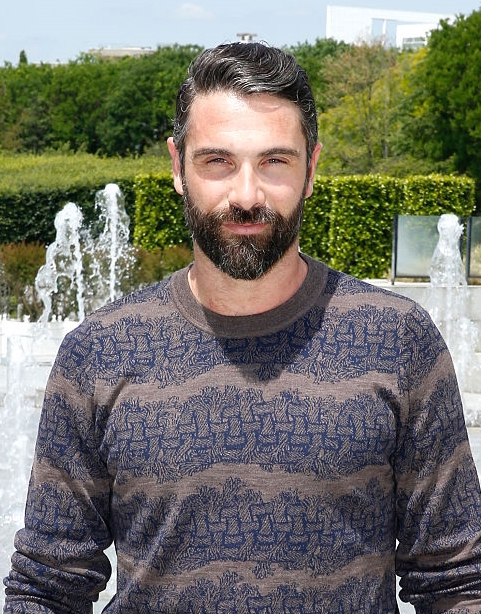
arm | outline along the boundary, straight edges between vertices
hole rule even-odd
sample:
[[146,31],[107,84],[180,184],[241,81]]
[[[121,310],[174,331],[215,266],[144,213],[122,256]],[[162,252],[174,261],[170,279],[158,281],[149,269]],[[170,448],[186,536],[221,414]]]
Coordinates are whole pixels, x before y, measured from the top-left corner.
[[[76,333],[68,335],[62,344],[47,386],[40,422],[34,461],[26,504],[25,527],[17,533],[11,571],[6,581],[5,613],[21,612],[38,613],[88,613],[92,611],[92,602],[105,587],[111,572],[110,563],[103,552],[112,541],[108,525],[109,503],[109,478],[99,455],[100,428],[93,401],[93,365],[88,352],[78,352],[78,373],[71,373],[72,354],[76,352],[78,329]],[[64,377],[67,359],[69,363],[69,378]]]
[[469,446],[460,395],[451,359],[440,335],[426,314],[418,310],[406,323],[406,342],[412,347],[406,373],[400,376],[405,388],[405,415],[398,444],[396,464],[398,533],[397,572],[401,577],[401,598],[412,603],[420,613],[476,613],[481,611],[481,499],[478,477]]

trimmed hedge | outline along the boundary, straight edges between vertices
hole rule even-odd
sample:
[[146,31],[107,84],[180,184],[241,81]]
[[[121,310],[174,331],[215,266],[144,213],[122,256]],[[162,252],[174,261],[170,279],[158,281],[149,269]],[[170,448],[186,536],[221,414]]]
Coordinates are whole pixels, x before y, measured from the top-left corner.
[[164,247],[182,244],[191,245],[190,235],[184,220],[182,198],[175,190],[171,171],[158,174],[147,174],[137,177],[134,188],[136,193],[135,210],[135,222],[134,231],[132,235],[134,244],[147,249],[153,249],[157,247]]
[[364,176],[335,177],[332,187],[332,203],[329,218],[329,236],[328,249],[323,258],[333,267],[362,278],[379,278],[387,275],[391,262],[392,240],[392,222],[394,214],[427,215],[440,215],[444,213],[453,213],[463,218],[469,217],[475,209],[475,184],[473,180],[463,177],[431,175],[427,176],[414,176],[402,179],[383,176],[368,175]]
[[[55,239],[54,219],[56,214],[69,201],[75,202],[82,210],[87,225],[98,218],[95,208],[95,194],[109,183],[117,183],[124,194],[126,210],[129,215],[132,241],[136,246],[151,250],[179,245],[191,246],[190,236],[184,221],[182,199],[175,191],[168,158],[146,156],[136,159],[104,159],[86,154],[53,154],[42,156],[0,156],[0,244],[38,241],[46,245]],[[313,195],[306,202],[300,240],[302,250],[334,267],[362,278],[384,277],[389,272],[392,244],[392,221],[394,213],[428,215],[454,213],[464,218],[472,214],[475,208],[474,181],[465,177],[432,175],[428,176],[414,176],[402,179],[386,176],[356,176],[316,177]]]
[[[387,276],[391,262],[392,238],[392,223],[394,214],[439,215],[443,213],[454,213],[464,218],[472,214],[475,208],[474,181],[465,177],[431,175],[427,176],[415,176],[403,179],[385,176],[370,175],[358,176],[317,177],[314,184],[314,192],[306,202],[300,240],[301,250],[324,261],[333,267],[362,278],[378,278]],[[182,199],[174,190],[171,173],[140,175],[135,182],[136,197],[134,243],[148,249],[159,246],[191,243],[183,220]]]
[[81,208],[87,224],[97,219],[98,214],[95,210],[95,196],[98,191],[103,189],[107,183],[117,183],[124,194],[126,210],[130,217],[132,229],[135,212],[135,196],[134,185],[136,176],[144,172],[169,168],[166,159],[152,156],[126,159],[107,159],[83,153],[73,154],[52,153],[40,156],[28,155],[0,155],[0,244],[38,241],[47,245],[55,239],[54,221],[56,213],[62,209],[66,203],[73,202]]

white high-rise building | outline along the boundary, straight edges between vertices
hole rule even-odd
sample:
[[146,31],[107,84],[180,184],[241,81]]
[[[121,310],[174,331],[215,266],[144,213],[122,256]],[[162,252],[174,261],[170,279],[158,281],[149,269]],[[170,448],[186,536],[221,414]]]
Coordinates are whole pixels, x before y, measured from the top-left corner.
[[452,24],[456,15],[366,8],[328,5],[326,19],[326,37],[352,44],[362,41],[370,41],[382,39],[391,45],[401,49],[410,48],[417,48],[425,44],[429,35],[430,31],[437,28],[440,20],[449,20]]

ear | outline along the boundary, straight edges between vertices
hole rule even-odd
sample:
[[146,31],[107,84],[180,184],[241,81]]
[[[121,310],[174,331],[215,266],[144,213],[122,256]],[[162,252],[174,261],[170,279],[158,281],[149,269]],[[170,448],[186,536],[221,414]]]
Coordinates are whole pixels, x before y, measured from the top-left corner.
[[304,196],[305,199],[312,195],[313,189],[313,184],[318,160],[322,149],[322,144],[318,142],[312,154],[308,171],[308,179]]
[[183,186],[182,179],[180,158],[179,153],[173,141],[173,137],[169,137],[167,140],[167,144],[169,152],[171,157],[172,167],[174,182],[174,187],[177,192],[181,195],[183,195]]

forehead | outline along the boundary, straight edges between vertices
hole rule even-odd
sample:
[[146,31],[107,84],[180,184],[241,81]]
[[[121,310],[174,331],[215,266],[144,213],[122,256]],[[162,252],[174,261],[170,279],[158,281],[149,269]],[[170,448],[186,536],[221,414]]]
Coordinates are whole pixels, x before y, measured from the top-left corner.
[[219,91],[213,93],[198,95],[194,100],[190,109],[187,136],[187,141],[197,140],[201,138],[219,139],[232,137],[257,138],[280,138],[304,141],[300,110],[293,102],[270,94],[251,94],[244,97],[229,91]]

